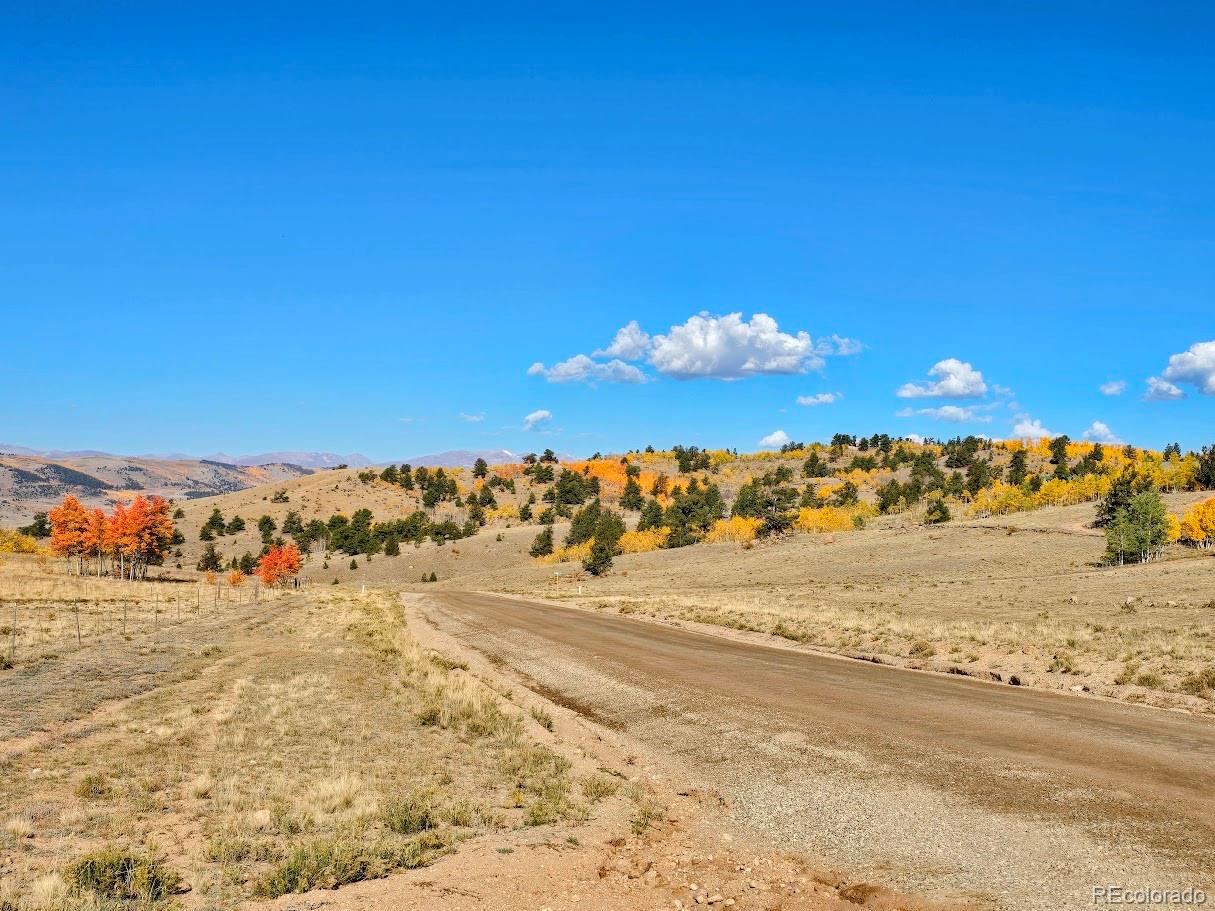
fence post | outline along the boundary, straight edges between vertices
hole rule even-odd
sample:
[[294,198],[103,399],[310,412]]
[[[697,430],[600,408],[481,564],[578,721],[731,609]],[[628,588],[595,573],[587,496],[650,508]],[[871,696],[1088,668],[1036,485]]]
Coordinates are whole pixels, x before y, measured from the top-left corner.
[[78,648],[81,644],[81,633],[79,613],[79,599],[74,600],[75,616],[75,622]]

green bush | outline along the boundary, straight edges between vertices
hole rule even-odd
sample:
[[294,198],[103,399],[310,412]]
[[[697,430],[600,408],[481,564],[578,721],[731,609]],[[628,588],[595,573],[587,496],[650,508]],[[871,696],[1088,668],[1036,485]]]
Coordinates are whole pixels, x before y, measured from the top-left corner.
[[151,855],[137,854],[111,845],[85,855],[68,866],[64,873],[65,881],[77,892],[90,893],[105,899],[133,901],[159,901],[173,894],[181,884],[180,876]]
[[399,834],[413,834],[434,828],[438,822],[435,795],[427,790],[420,790],[407,794],[399,795],[388,801],[381,811],[381,818],[389,829]]
[[257,880],[253,890],[256,897],[270,898],[306,892],[318,888],[334,889],[351,883],[384,877],[395,870],[423,867],[450,850],[449,842],[434,832],[426,832],[402,844],[382,842],[371,845],[363,845],[347,839],[320,839],[298,846],[280,863]]

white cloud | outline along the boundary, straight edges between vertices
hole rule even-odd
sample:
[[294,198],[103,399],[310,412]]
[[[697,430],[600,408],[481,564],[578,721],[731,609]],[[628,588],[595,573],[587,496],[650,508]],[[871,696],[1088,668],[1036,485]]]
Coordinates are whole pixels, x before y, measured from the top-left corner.
[[651,344],[650,336],[642,330],[636,320],[632,320],[616,332],[613,340],[606,348],[594,351],[594,356],[598,357],[619,358],[627,361],[640,360],[649,352]]
[[534,362],[526,373],[555,383],[576,382],[645,383],[649,377],[638,367],[626,362],[645,360],[660,374],[680,379],[708,378],[730,380],[757,375],[801,373],[824,366],[826,356],[850,356],[862,350],[861,342],[833,334],[813,341],[806,331],[782,332],[774,319],[763,313],[756,313],[746,322],[739,311],[719,317],[703,311],[680,324],[671,326],[665,334],[648,335],[634,319],[618,330],[608,347],[595,350],[592,355],[578,354],[549,368],[542,362]]
[[1187,351],[1172,355],[1162,375],[1164,379],[1173,383],[1183,383],[1192,385],[1205,395],[1215,395],[1215,340],[1194,343]]
[[790,442],[790,437],[783,429],[779,429],[760,439],[758,445],[764,448],[778,448],[786,443]]
[[547,367],[541,362],[534,363],[526,372],[531,376],[543,376],[549,383],[590,382],[644,383],[647,379],[640,369],[619,359],[614,359],[605,363],[596,361],[584,354],[578,354],[566,360]]
[[1148,388],[1143,398],[1148,401],[1167,401],[1185,398],[1185,392],[1172,383],[1158,377],[1149,377],[1146,382]]
[[957,398],[980,397],[986,393],[987,387],[981,372],[974,369],[970,363],[960,361],[954,357],[937,362],[928,372],[930,377],[936,378],[936,382],[925,384],[907,383],[897,390],[896,395],[903,398],[934,397],[953,397]]
[[925,437],[919,434],[915,433],[906,434],[906,438],[912,442],[917,444],[921,444],[925,441]]
[[1122,394],[1125,390],[1127,386],[1126,382],[1122,380],[1113,380],[1100,385],[1099,390],[1103,395],[1110,396],[1117,396]]
[[470,413],[459,412],[458,417],[461,421],[473,423],[485,421],[486,416],[486,412]]
[[552,413],[545,409],[538,409],[525,416],[523,426],[525,430],[532,430],[551,421],[552,417]]
[[854,354],[860,347],[855,341],[833,337],[817,346],[806,331],[791,334],[781,331],[776,321],[766,314],[756,312],[748,322],[737,312],[717,317],[704,312],[668,329],[667,335],[653,335],[650,362],[659,373],[679,379],[711,378],[727,380],[766,374],[795,374],[822,367],[827,354]]
[[1058,435],[1043,426],[1040,420],[1032,418],[1028,415],[1022,414],[1017,416],[1017,420],[1013,428],[1013,438],[1023,438],[1036,439],[1044,437],[1054,437]]
[[850,356],[860,353],[864,348],[863,344],[856,340],[833,334],[827,337],[819,339],[815,344],[815,352],[822,356]]
[[1104,422],[1095,420],[1083,434],[1083,439],[1106,444],[1118,444],[1122,442]]
[[843,394],[836,392],[828,392],[811,395],[806,395],[798,396],[796,400],[798,405],[810,407],[834,404],[843,398]]
[[904,418],[918,416],[929,417],[938,420],[959,423],[970,422],[991,423],[991,416],[977,413],[975,408],[952,405],[945,405],[940,407],[915,409],[905,408],[896,413],[896,416]]

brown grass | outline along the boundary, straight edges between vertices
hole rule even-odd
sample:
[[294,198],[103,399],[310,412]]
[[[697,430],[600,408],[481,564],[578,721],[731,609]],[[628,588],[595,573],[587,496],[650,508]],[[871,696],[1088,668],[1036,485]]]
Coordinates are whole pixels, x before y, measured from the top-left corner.
[[[0,880],[0,895],[21,911],[81,907],[89,901],[115,901],[127,879],[157,904],[174,875],[191,886],[191,903],[234,908],[255,893],[266,896],[372,878],[430,862],[481,831],[583,820],[588,809],[574,798],[569,760],[529,738],[526,709],[514,705],[469,673],[461,660],[422,650],[411,636],[396,595],[327,588],[227,606],[221,614],[183,621],[179,628],[133,630],[129,638],[99,635],[77,647],[42,654],[36,675],[20,676],[22,665],[0,677],[7,706],[22,706],[15,718],[0,708],[0,755],[8,756],[0,782],[0,850],[14,857]],[[32,586],[39,596],[64,596],[77,581],[52,578]],[[85,697],[93,673],[107,680],[95,697]],[[100,598],[133,597],[116,581]]]

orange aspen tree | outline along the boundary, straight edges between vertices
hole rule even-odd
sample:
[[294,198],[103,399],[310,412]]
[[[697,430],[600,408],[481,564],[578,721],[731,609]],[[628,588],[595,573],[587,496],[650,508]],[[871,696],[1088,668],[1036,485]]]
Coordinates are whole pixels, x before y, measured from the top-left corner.
[[300,554],[295,545],[273,546],[261,559],[258,568],[257,573],[264,585],[271,586],[285,582],[298,574],[301,568]]
[[173,523],[170,515],[167,501],[160,497],[146,498],[142,495],[136,497],[124,514],[124,524],[118,537],[120,550],[129,558],[129,575],[131,579],[146,578],[147,566],[161,561],[171,545],[173,533]]
[[97,560],[96,574],[99,578],[102,573],[103,556],[108,545],[108,520],[101,508],[96,508],[87,514],[87,523],[82,542],[82,550],[87,555],[95,555]]
[[67,495],[59,506],[51,510],[48,517],[52,525],[51,546],[54,553],[61,556],[77,558],[79,571],[83,572],[84,541],[88,523],[88,514],[76,497]]
[[128,536],[128,512],[124,503],[116,502],[106,528],[105,544],[107,552],[111,555],[111,567],[117,566],[119,578],[125,578],[126,568],[126,551],[125,546]]

